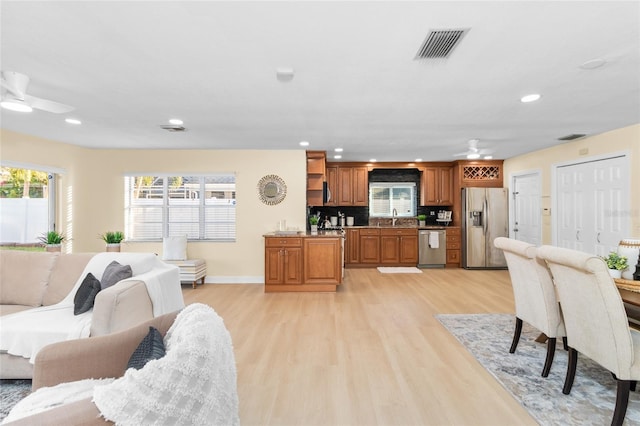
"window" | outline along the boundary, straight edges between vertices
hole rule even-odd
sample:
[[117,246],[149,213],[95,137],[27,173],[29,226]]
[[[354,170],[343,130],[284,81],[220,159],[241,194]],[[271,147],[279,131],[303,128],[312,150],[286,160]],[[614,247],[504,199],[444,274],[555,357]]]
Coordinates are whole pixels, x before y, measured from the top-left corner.
[[377,217],[393,217],[395,208],[398,217],[411,217],[416,215],[416,187],[415,183],[405,182],[393,183],[383,182],[374,182],[369,184],[369,202],[370,216]]
[[186,235],[189,240],[235,241],[236,233],[236,190],[234,173],[197,176],[125,176],[125,235],[128,240],[158,240],[165,236],[175,236]]

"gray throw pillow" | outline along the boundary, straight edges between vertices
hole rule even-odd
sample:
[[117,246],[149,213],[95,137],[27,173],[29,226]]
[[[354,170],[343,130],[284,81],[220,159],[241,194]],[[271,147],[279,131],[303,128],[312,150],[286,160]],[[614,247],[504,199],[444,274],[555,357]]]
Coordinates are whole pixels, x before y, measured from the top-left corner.
[[101,289],[101,283],[92,273],[88,273],[81,285],[78,289],[74,297],[74,315],[78,315],[88,311],[94,306],[95,297]]
[[122,265],[114,260],[106,267],[101,280],[101,288],[105,289],[111,286],[124,279],[131,278],[132,276],[132,270],[130,265]]
[[166,353],[162,335],[156,328],[150,326],[148,334],[143,339],[133,353],[128,362],[127,368],[133,368],[137,370],[141,369],[148,361],[162,358]]

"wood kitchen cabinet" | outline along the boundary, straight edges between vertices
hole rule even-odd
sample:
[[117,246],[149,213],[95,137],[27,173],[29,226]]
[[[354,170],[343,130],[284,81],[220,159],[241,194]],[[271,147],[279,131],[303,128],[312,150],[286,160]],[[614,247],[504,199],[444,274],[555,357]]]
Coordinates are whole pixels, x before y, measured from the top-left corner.
[[326,177],[327,187],[330,193],[330,196],[328,201],[323,204],[326,206],[337,206],[338,182],[337,178],[338,170],[338,166],[326,166]]
[[335,198],[337,206],[368,206],[368,167],[337,166],[337,193],[331,195]]
[[305,285],[310,284],[333,284],[337,285],[341,283],[342,271],[342,237],[334,238],[305,238],[303,243],[304,247],[303,274],[303,281]]
[[265,292],[302,292],[306,291],[315,292],[336,291],[336,287],[342,282],[342,254],[343,246],[342,235],[321,236],[303,235],[294,237],[271,235],[265,235]]
[[422,172],[421,185],[421,205],[436,206],[436,205],[451,206],[453,203],[453,170],[451,166],[430,166],[424,168]]
[[307,165],[307,206],[319,206],[323,205],[323,184],[325,180],[325,175],[326,155],[324,151],[306,151]]
[[461,227],[447,227],[446,230],[446,267],[460,267],[461,263]]
[[360,236],[359,240],[360,244],[359,251],[360,256],[358,261],[362,264],[380,264],[380,229],[376,228],[362,228],[360,231]]
[[354,264],[358,264],[360,261],[359,249],[360,247],[360,236],[359,229],[346,229],[345,252],[345,264],[349,265]]
[[290,285],[302,283],[302,238],[279,238],[266,238],[265,243],[265,285],[273,284]]
[[417,229],[399,228],[384,228],[380,230],[380,264],[407,264],[415,266],[418,262],[418,242]]

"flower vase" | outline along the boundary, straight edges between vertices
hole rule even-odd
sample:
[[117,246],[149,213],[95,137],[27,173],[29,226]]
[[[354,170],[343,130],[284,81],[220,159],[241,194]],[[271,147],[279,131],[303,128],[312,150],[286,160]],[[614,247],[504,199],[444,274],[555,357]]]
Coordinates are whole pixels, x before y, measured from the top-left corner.
[[49,252],[61,252],[61,244],[47,244],[46,247],[46,251]]
[[609,273],[612,278],[616,279],[620,279],[622,271],[615,269],[609,269]]
[[318,231],[318,225],[310,225],[311,234],[313,235],[317,235]]
[[633,276],[635,272],[637,260],[638,260],[640,252],[640,239],[624,239],[619,242],[617,253],[621,256],[625,256],[628,261],[628,268],[622,272],[622,278],[630,280],[633,280]]
[[106,252],[120,252],[121,250],[120,243],[110,243],[106,244]]

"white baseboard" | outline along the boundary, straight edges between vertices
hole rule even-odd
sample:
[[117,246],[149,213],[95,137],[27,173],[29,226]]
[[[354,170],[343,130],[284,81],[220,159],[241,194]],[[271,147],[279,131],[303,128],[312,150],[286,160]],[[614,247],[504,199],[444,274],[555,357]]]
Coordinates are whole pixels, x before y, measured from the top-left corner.
[[213,276],[207,275],[205,278],[205,284],[257,284],[264,285],[264,276]]

